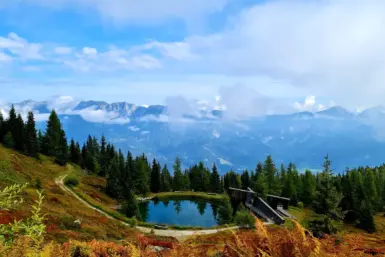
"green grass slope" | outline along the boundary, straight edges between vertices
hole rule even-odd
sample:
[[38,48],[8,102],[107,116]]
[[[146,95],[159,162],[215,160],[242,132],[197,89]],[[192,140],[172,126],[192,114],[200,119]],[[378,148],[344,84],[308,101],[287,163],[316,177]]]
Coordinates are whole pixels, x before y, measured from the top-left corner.
[[[135,237],[137,232],[115,221],[106,218],[94,210],[87,208],[77,199],[73,196],[65,192],[55,183],[55,179],[69,172],[68,167],[62,167],[55,164],[52,159],[42,155],[39,160],[28,157],[6,148],[0,145],[0,188],[17,183],[30,183],[23,194],[25,202],[16,210],[10,211],[0,211],[0,223],[6,223],[13,220],[28,217],[30,213],[31,206],[37,198],[35,182],[38,178],[41,182],[41,187],[44,191],[45,196],[42,213],[46,214],[47,240],[64,241],[73,238],[80,240],[90,240],[95,238],[105,240],[115,240],[126,239]],[[116,207],[116,202],[100,192],[103,185],[103,179],[84,175],[79,167],[72,167],[71,171],[76,173],[81,177],[81,181],[87,181],[87,184],[82,183],[78,186],[80,190],[97,201],[101,201],[112,208]],[[74,220],[82,220],[80,227],[75,226]]]

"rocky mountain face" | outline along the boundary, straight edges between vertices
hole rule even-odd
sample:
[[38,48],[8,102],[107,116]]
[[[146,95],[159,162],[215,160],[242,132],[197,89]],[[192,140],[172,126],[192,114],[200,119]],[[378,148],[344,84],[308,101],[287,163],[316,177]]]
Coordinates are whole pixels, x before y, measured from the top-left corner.
[[[379,106],[359,113],[352,113],[341,107],[335,107],[319,112],[303,112],[281,115],[270,115],[239,120],[226,118],[225,111],[206,108],[187,113],[171,113],[167,107],[159,105],[147,106],[137,106],[126,102],[112,103],[97,101],[84,101],[60,106],[58,112],[66,130],[68,138],[73,138],[82,142],[90,134],[98,137],[103,134],[118,147],[125,151],[130,151],[134,154],[146,153],[151,157],[155,157],[165,164],[171,165],[177,155],[182,159],[185,167],[202,160],[210,167],[215,161],[222,173],[229,170],[254,169],[258,161],[263,161],[267,155],[271,154],[278,164],[293,162],[300,169],[320,169],[325,154],[329,154],[335,172],[343,172],[346,167],[362,165],[380,165],[385,159],[385,121],[385,108]],[[14,105],[20,110],[33,110],[40,115],[48,114],[53,106],[46,102],[36,102],[29,100]],[[38,126],[43,129],[46,121],[37,121]]]

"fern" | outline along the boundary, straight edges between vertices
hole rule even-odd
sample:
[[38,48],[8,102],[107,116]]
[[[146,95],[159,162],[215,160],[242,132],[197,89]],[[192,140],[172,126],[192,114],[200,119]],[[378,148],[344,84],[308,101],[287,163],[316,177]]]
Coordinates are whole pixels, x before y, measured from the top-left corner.
[[9,210],[17,207],[17,206],[23,202],[23,199],[21,195],[20,195],[23,190],[27,187],[28,183],[24,184],[17,184],[6,187],[2,190],[0,192],[0,210]]

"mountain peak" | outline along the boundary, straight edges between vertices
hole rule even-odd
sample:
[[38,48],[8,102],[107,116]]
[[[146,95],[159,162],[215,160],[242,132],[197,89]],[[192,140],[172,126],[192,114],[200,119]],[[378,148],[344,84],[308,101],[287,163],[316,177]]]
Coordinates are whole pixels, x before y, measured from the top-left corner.
[[340,106],[334,106],[325,110],[317,112],[318,115],[322,115],[336,117],[344,118],[345,117],[349,117],[353,116],[353,113],[350,112],[346,109]]

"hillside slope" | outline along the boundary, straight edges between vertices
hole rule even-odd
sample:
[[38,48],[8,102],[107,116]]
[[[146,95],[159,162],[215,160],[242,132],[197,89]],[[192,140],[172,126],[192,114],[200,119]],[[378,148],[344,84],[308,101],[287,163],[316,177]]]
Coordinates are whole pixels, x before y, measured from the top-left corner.
[[[30,216],[30,207],[34,202],[37,197],[35,183],[38,178],[41,182],[41,187],[44,191],[45,196],[42,213],[47,214],[46,218],[47,232],[47,239],[55,239],[56,241],[63,242],[73,238],[80,240],[102,239],[118,240],[136,237],[136,231],[113,220],[108,220],[102,215],[91,209],[87,208],[73,196],[63,191],[55,182],[55,178],[68,173],[67,168],[58,166],[49,158],[45,156],[41,156],[41,160],[37,160],[25,156],[0,145],[0,188],[16,183],[30,183],[24,193],[24,202],[17,211],[9,212],[2,212],[0,216],[0,223],[7,223],[15,218],[18,219]],[[73,222],[78,219],[81,220],[81,227],[77,228]],[[77,167],[73,167],[78,172],[82,172]],[[103,199],[106,201],[114,202],[110,199]]]

